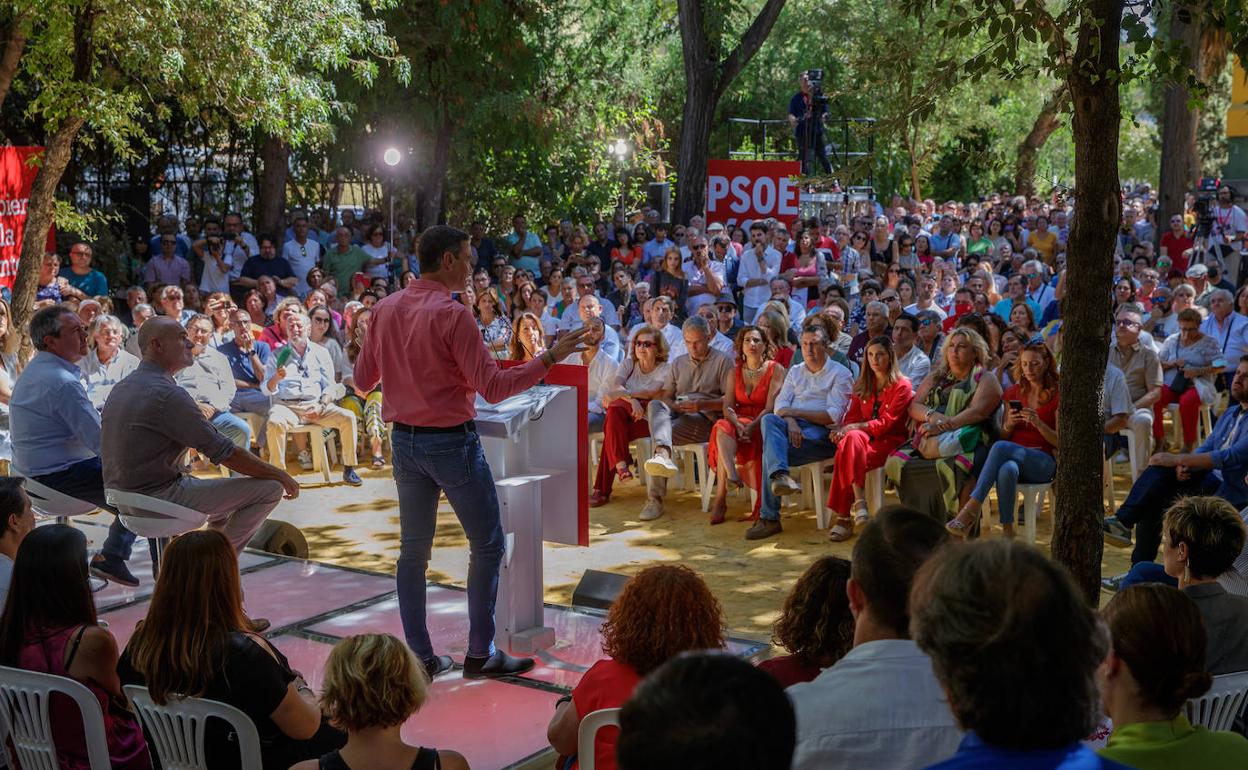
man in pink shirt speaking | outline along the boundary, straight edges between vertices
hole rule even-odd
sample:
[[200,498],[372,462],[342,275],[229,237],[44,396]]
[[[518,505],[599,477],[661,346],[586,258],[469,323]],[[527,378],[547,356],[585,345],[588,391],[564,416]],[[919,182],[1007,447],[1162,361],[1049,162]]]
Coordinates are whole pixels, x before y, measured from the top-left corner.
[[563,336],[539,358],[504,370],[486,348],[472,311],[451,296],[464,289],[475,265],[468,234],[451,226],[433,226],[421,235],[418,248],[421,278],[375,305],[364,346],[355,364],[354,383],[365,392],[384,382],[382,417],[393,425],[392,459],[400,506],[400,554],[397,566],[398,597],[406,641],[424,663],[431,677],[453,668],[452,658],[434,653],[426,623],[426,572],[434,537],[439,496],[444,491],[470,543],[467,595],[470,623],[468,646],[463,666],[465,678],[499,677],[523,673],[534,665],[532,659],[513,657],[494,647],[494,612],[504,540],[496,489],[473,421],[475,394],[480,393],[489,403],[499,402],[536,384],[555,363],[584,349],[585,328]]

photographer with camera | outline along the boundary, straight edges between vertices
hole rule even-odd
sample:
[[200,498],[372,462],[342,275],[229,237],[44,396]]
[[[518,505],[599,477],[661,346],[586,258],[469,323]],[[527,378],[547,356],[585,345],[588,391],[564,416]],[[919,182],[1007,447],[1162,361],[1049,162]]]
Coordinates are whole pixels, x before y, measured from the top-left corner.
[[812,173],[812,165],[808,157],[808,149],[813,151],[815,157],[824,173],[831,174],[831,167],[826,155],[823,128],[823,121],[826,113],[827,101],[822,92],[822,70],[809,70],[799,75],[799,89],[790,100],[788,120],[793,129],[798,149],[798,155],[803,176]]
[[1233,203],[1233,192],[1230,186],[1224,184],[1219,187],[1216,194],[1216,205],[1210,207],[1211,222],[1209,223],[1208,240],[1209,250],[1218,254],[1224,264],[1226,273],[1232,283],[1238,283],[1240,269],[1240,254],[1245,248],[1245,238],[1248,233],[1248,216],[1243,209]]

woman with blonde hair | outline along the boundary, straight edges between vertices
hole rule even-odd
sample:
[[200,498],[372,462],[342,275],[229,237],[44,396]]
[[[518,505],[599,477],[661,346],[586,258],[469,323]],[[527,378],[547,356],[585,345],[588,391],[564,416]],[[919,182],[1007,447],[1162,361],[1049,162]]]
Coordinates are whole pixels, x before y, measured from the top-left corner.
[[667,343],[662,333],[650,325],[644,325],[635,331],[629,344],[628,358],[620,365],[614,384],[605,395],[607,406],[604,420],[603,445],[590,502],[591,507],[600,507],[609,501],[615,478],[625,481],[634,478],[630,468],[633,464],[628,445],[635,439],[648,436],[647,406],[650,400],[659,396],[665,389],[669,371]]
[[348,740],[342,748],[292,766],[291,770],[433,770],[468,770],[469,765],[462,755],[453,751],[413,746],[403,740],[400,730],[410,717],[420,711],[427,701],[429,684],[425,670],[405,643],[390,634],[363,634],[348,637],[335,645],[326,662],[320,701],[323,711],[334,725],[346,731]]
[[866,525],[869,515],[864,491],[866,473],[883,466],[889,455],[907,440],[907,414],[913,394],[913,385],[898,369],[895,351],[889,337],[881,336],[872,339],[866,346],[863,363],[840,427],[836,428],[831,438],[838,445],[827,505],[837,519],[829,532],[829,540],[839,543],[850,538],[856,525]]
[[791,366],[796,350],[789,338],[789,326],[787,310],[780,310],[779,305],[768,302],[760,310],[754,322],[757,327],[763,331],[772,350],[771,360],[787,368]]

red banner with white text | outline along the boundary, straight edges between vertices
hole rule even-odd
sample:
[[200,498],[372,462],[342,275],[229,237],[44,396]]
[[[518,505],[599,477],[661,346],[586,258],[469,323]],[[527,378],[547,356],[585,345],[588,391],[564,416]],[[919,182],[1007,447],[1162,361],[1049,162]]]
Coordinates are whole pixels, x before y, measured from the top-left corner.
[[[33,161],[45,151],[42,147],[11,147],[0,147],[0,285],[11,290],[16,277],[24,233],[28,200],[39,165]],[[55,232],[50,230],[48,234],[48,250],[55,250]]]
[[753,219],[772,218],[791,224],[799,217],[799,190],[796,179],[800,173],[800,161],[758,161],[710,160],[707,172],[706,221],[740,225]]

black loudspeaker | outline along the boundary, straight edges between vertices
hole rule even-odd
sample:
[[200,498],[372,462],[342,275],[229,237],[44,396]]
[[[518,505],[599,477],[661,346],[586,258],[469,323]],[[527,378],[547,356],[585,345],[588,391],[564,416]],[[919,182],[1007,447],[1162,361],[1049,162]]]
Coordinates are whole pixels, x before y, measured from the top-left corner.
[[648,184],[648,203],[651,208],[659,213],[659,222],[670,223],[671,219],[670,200],[670,185],[665,182],[653,182]]
[[574,608],[605,612],[609,608],[628,580],[629,576],[589,569],[585,571],[574,591],[571,604]]
[[289,523],[268,518],[256,533],[248,544],[249,547],[280,556],[304,559],[308,557],[308,547],[306,539],[300,529]]

